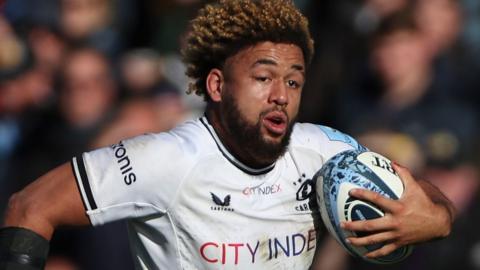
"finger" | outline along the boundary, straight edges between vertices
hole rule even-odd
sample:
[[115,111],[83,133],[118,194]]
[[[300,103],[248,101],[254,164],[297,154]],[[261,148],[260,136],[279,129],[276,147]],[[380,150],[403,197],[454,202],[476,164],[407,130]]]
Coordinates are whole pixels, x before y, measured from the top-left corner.
[[385,245],[381,248],[368,253],[364,255],[366,257],[371,259],[380,257],[385,256],[391,253],[401,246],[398,246],[400,245],[394,243],[390,243]]
[[414,179],[409,170],[408,169],[408,168],[402,166],[395,162],[392,162],[392,165],[394,169],[397,173],[403,182],[406,187],[408,184],[408,182],[414,181]]
[[383,231],[392,229],[393,227],[389,216],[384,216],[384,217],[373,219],[368,220],[350,221],[342,222],[341,224],[341,228],[345,230],[356,231],[370,232],[379,231]]
[[378,233],[375,233],[368,236],[362,237],[351,237],[347,238],[347,241],[352,244],[356,246],[364,246],[377,244],[381,243],[390,242],[395,239],[395,235],[391,232],[382,232]]
[[376,205],[382,209],[386,212],[395,212],[395,211],[400,209],[401,205],[399,205],[398,201],[393,200],[386,197],[376,192],[371,191],[366,189],[362,189],[356,188],[351,190],[350,189],[349,195],[357,198],[363,200],[370,202]]

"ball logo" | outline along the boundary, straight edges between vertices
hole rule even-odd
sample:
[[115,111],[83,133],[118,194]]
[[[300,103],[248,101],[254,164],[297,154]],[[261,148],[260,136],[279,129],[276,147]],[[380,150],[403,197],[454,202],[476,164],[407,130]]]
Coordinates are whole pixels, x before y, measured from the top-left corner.
[[372,160],[372,165],[386,170],[395,175],[397,174],[391,165],[391,161],[390,163],[388,160],[381,158],[377,156],[374,156],[374,160]]

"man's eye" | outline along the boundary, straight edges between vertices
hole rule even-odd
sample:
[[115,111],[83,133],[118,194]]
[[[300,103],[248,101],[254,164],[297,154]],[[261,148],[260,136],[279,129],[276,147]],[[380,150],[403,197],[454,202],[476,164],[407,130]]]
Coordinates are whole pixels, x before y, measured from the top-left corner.
[[255,78],[256,80],[261,82],[265,82],[269,81],[269,77],[260,76]]
[[287,83],[288,87],[295,88],[299,88],[300,86],[300,85],[297,81],[293,80],[288,80]]

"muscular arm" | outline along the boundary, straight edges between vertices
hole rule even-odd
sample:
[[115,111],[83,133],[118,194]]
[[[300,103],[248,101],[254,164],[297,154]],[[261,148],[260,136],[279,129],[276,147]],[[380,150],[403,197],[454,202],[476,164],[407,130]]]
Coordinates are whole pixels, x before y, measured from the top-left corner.
[[[433,203],[442,207],[446,210],[448,214],[447,229],[451,227],[450,226],[453,222],[456,214],[456,210],[452,202],[435,186],[429,182],[424,180],[418,180],[417,182]],[[445,234],[446,237],[449,233],[449,229]]]
[[38,179],[19,192],[13,195],[10,199],[3,226],[6,227],[20,227],[29,229],[50,240],[56,227],[63,225],[85,225],[89,224],[89,220],[85,213],[85,211],[70,163],[65,163],[49,172]]

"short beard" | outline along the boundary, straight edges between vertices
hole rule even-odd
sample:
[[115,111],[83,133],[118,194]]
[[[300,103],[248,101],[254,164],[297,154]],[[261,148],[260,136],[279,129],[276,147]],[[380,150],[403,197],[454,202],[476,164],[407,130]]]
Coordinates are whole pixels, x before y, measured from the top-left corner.
[[237,104],[232,95],[226,94],[223,99],[222,103],[225,122],[228,131],[239,148],[246,152],[247,156],[248,157],[252,158],[254,162],[265,166],[273,163],[281,156],[285,153],[290,142],[290,139],[295,119],[288,122],[287,130],[279,143],[273,143],[265,140],[262,135],[261,130],[262,123],[261,120],[266,114],[277,109],[266,110],[259,115],[259,119],[256,124],[250,124],[244,117],[240,111]]

